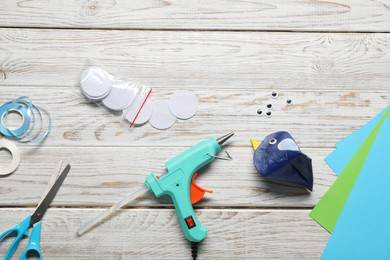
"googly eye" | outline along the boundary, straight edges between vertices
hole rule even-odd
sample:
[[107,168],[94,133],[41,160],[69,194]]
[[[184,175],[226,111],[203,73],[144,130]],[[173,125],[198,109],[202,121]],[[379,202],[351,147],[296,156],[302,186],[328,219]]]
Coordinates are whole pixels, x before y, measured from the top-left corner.
[[264,115],[263,114],[263,111],[260,109],[257,110],[257,115],[260,116]]
[[274,91],[274,93],[273,91],[271,95],[272,97],[273,98],[277,98],[278,97],[278,93]]
[[271,117],[272,113],[271,111],[267,111],[266,113],[266,117],[269,118]]
[[292,104],[292,100],[289,98],[287,98],[286,102],[288,105]]
[[270,103],[268,105],[267,103],[267,108],[270,109],[271,109],[273,105]]
[[277,140],[274,138],[273,138],[269,140],[269,144],[273,145],[277,143]]

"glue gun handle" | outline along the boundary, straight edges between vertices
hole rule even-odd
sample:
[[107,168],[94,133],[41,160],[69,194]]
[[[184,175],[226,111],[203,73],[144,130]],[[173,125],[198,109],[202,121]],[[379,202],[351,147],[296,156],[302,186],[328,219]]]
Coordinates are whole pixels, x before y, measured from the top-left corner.
[[[189,188],[182,187],[184,188],[177,191],[171,194],[172,199],[182,228],[185,236],[189,241],[194,242],[199,242],[203,240],[206,236],[207,228],[201,224],[198,220],[197,216],[196,216],[190,200]],[[185,190],[185,194],[183,194],[183,190]]]

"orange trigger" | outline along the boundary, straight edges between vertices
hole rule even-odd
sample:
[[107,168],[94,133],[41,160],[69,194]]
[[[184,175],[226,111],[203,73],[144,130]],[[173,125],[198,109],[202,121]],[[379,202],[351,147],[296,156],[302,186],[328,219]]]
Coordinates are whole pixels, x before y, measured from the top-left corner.
[[213,192],[212,190],[208,190],[201,187],[195,183],[195,178],[196,178],[198,174],[196,173],[195,172],[191,180],[190,191],[190,195],[191,203],[194,204],[195,204],[201,200],[206,192],[210,193],[214,193]]

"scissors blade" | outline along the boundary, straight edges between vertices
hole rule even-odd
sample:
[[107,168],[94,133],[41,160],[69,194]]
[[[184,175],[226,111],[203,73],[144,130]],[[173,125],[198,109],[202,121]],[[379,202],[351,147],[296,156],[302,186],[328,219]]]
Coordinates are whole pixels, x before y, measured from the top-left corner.
[[47,209],[56,195],[64,180],[69,172],[71,168],[72,167],[68,164],[58,178],[45,197],[32,215],[31,217],[30,226],[31,226],[40,221],[42,218]]
[[49,181],[46,185],[45,189],[41,197],[41,201],[39,203],[37,207],[37,209],[42,202],[51,188],[54,184],[61,172],[62,164],[62,160],[58,162],[55,169],[55,172],[53,172]]

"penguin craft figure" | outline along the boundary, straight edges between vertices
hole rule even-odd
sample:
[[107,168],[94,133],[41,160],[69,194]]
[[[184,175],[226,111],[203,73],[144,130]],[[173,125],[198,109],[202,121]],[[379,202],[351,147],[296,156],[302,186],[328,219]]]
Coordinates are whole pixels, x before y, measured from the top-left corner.
[[313,186],[313,176],[312,163],[310,158],[301,152],[298,146],[292,136],[287,132],[281,131],[268,135],[260,144],[258,140],[251,139],[252,144],[255,151],[253,159],[254,160],[254,164],[259,174],[265,178],[277,182],[295,185],[304,187],[312,192]]

